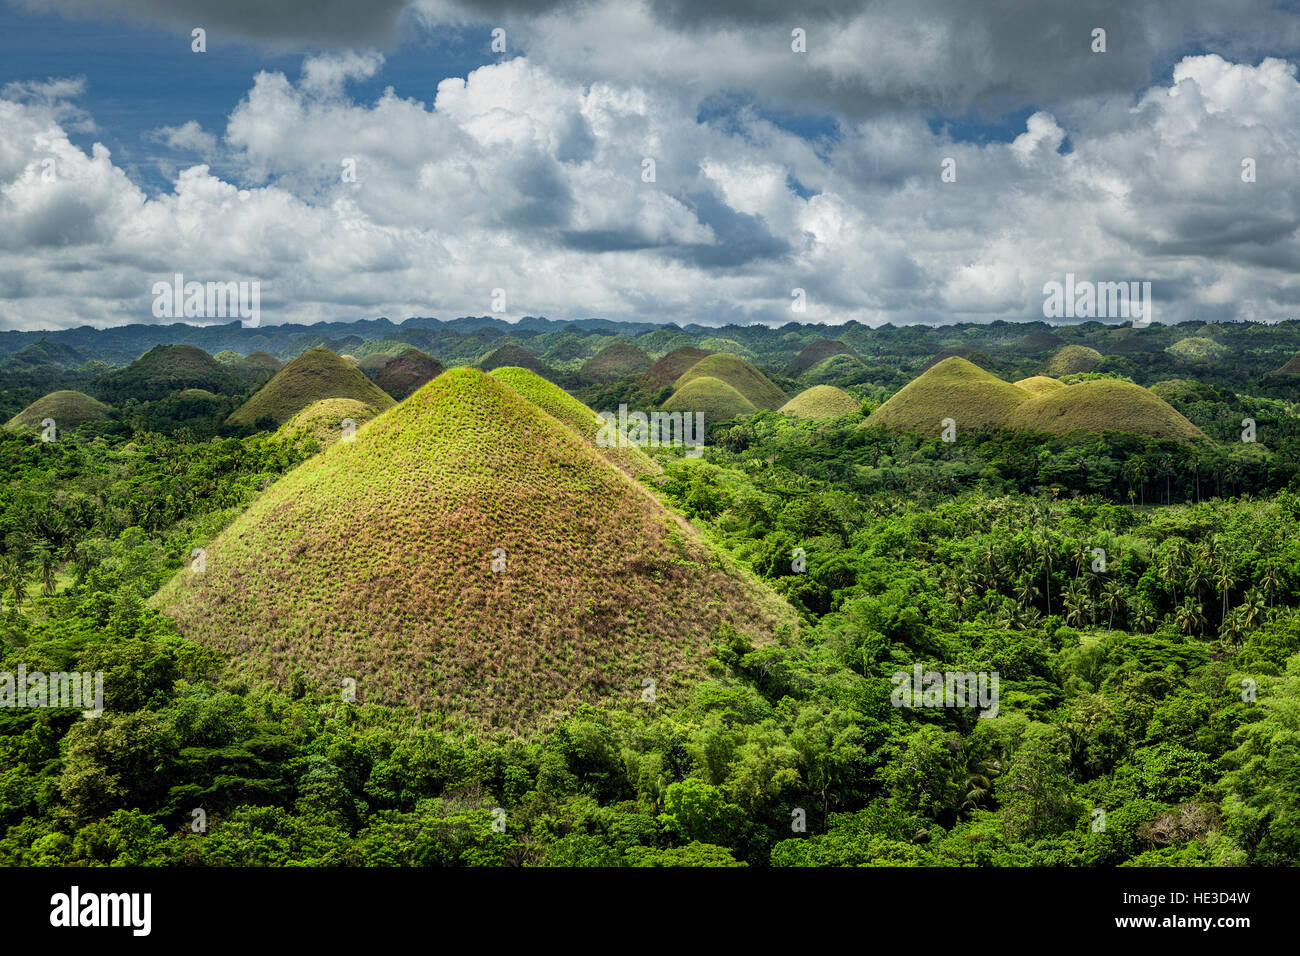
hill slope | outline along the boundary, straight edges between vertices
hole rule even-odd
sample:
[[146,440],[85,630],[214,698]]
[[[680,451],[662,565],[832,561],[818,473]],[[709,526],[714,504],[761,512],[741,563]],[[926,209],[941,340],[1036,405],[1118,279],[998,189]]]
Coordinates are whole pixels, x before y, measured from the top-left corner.
[[605,347],[590,357],[581,367],[579,373],[584,381],[599,383],[609,383],[625,377],[643,374],[651,368],[653,362],[648,355],[638,347],[629,344],[616,342]]
[[489,354],[479,363],[479,367],[487,372],[502,367],[519,367],[527,369],[547,379],[552,378],[554,373],[543,363],[525,349],[520,346],[512,344],[507,344],[496,349]]
[[668,353],[655,362],[642,378],[642,382],[656,388],[660,388],[671,385],[699,361],[711,353],[706,350],[689,346],[683,346]]
[[291,361],[228,418],[231,424],[252,425],[266,416],[280,425],[309,405],[326,398],[353,398],[382,412],[393,405],[393,399],[381,390],[360,371],[327,349],[315,347]]
[[860,414],[862,409],[861,403],[843,390],[827,385],[817,385],[805,390],[793,398],[778,410],[783,413],[801,418],[814,419],[825,419]]
[[1066,388],[1066,384],[1048,376],[1038,375],[1022,379],[1014,383],[1015,386],[1035,395]]
[[106,374],[95,383],[94,391],[116,403],[130,397],[142,401],[156,400],[188,388],[200,388],[219,394],[238,394],[246,388],[241,377],[233,370],[223,366],[201,349],[187,345],[162,345],[151,349],[129,365]]
[[1046,371],[1048,376],[1055,377],[1091,371],[1102,359],[1101,353],[1087,346],[1077,345],[1066,345],[1056,351],[1047,362]]
[[528,370],[515,367],[504,367],[491,371],[491,376],[530,402],[570,427],[612,462],[634,477],[645,474],[660,474],[664,469],[638,447],[601,447],[594,444],[601,423],[597,413],[558,386]]
[[1201,439],[1207,437],[1182,415],[1151,391],[1135,384],[1111,379],[1099,379],[1041,393],[1020,405],[1011,415],[1009,425],[1017,430],[1063,434],[1079,429],[1098,432],[1110,430],[1182,440]]
[[720,421],[729,420],[736,417],[755,413],[758,409],[730,385],[716,378],[704,377],[693,379],[673,393],[662,406],[665,411],[692,414],[698,412],[703,412],[706,427]]
[[403,400],[443,371],[443,365],[419,349],[409,348],[397,355],[385,355],[380,352],[361,360],[359,364],[360,369],[369,376],[379,388],[398,401]]
[[857,353],[850,347],[839,341],[830,339],[820,339],[809,344],[792,359],[785,369],[787,377],[796,378],[835,355],[847,355],[857,358]]
[[909,383],[873,412],[867,420],[866,425],[915,431],[927,435],[938,434],[943,419],[952,418],[960,429],[972,429],[990,425],[1007,425],[1013,410],[1030,397],[1028,392],[1000,379],[963,358],[951,357],[938,363]]
[[[296,668],[321,692],[354,678],[359,699],[448,711],[480,727],[524,730],[551,722],[580,702],[611,698],[638,700],[643,679],[654,679],[661,700],[684,678],[698,674],[709,643],[725,623],[764,641],[790,611],[749,577],[721,565],[688,524],[674,519],[650,493],[610,465],[569,428],[496,380],[472,369],[451,369],[357,434],[355,442],[336,444],[282,478],[207,547],[206,573],[183,570],[149,602],[176,619],[183,634],[236,656],[231,665],[251,675],[287,681]],[[503,549],[505,570],[492,572],[494,549]]]
[[106,419],[110,407],[81,392],[69,390],[59,390],[46,395],[32,403],[9,420],[6,427],[14,428],[29,426],[40,427],[43,419],[53,419],[58,429],[70,428],[88,421]]
[[702,358],[676,381],[675,386],[678,390],[693,380],[699,378],[713,378],[725,383],[738,392],[757,409],[777,409],[788,400],[781,390],[748,361],[735,355],[724,353],[715,353]]
[[282,436],[309,435],[324,449],[343,438],[344,423],[349,420],[357,428],[376,417],[376,410],[363,402],[348,398],[330,398],[317,401],[298,412],[280,427],[277,434]]

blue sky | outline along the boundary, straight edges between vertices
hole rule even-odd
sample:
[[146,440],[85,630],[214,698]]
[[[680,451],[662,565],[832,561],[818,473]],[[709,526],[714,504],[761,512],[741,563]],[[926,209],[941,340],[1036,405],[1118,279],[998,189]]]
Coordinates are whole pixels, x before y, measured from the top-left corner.
[[[501,315],[691,322],[943,322],[1041,319],[1044,286],[1068,273],[1097,281],[1151,281],[1159,320],[1295,317],[1300,311],[1300,21],[1294,0],[1009,0],[990,6],[954,0],[876,0],[869,4],[716,1],[707,8],[660,0],[374,0],[365,7],[339,0],[0,0],[0,329],[153,321],[149,290],[162,275],[260,283],[266,322],[483,313],[502,300]],[[190,52],[191,26],[207,26],[207,53]],[[497,27],[509,38],[504,55],[488,47]],[[806,30],[806,51],[792,48],[791,28]],[[1106,50],[1091,49],[1096,27],[1106,29]],[[82,78],[81,90],[48,80]]]

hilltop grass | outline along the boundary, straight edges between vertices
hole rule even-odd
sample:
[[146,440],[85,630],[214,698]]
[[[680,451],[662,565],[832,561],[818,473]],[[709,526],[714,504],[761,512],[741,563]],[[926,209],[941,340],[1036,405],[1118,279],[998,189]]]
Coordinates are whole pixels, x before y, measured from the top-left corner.
[[1214,340],[1207,337],[1192,336],[1182,339],[1168,347],[1165,351],[1170,354],[1187,361],[1202,362],[1212,361],[1223,357],[1230,352],[1227,348]]
[[848,354],[837,354],[809,369],[798,380],[806,386],[823,385],[839,386],[860,384],[868,380],[871,374],[866,365],[857,358]]
[[323,450],[341,439],[345,420],[351,420],[358,428],[375,417],[377,413],[373,407],[355,399],[347,398],[327,398],[316,402],[298,412],[277,430],[277,436],[292,438],[310,436]]
[[791,378],[797,378],[807,371],[838,355],[845,355],[858,359],[857,354],[852,348],[837,340],[827,339],[820,339],[811,343],[799,352],[786,367],[785,374]]
[[1015,386],[1033,395],[1041,394],[1062,389],[1067,387],[1063,382],[1048,376],[1038,375],[1022,379],[1014,383]]
[[581,366],[579,374],[584,381],[599,383],[610,383],[626,377],[640,375],[648,371],[652,366],[652,360],[644,351],[633,345],[617,342],[606,346],[592,356]]
[[781,413],[808,419],[830,419],[853,415],[860,415],[862,410],[861,402],[839,388],[827,385],[817,385],[805,390],[793,398],[779,409]]
[[249,370],[235,366],[225,367],[201,349],[187,345],[163,345],[151,349],[128,366],[106,373],[92,387],[99,395],[115,403],[131,398],[141,401],[162,399],[186,388],[200,388],[219,394],[238,394],[248,387]]
[[525,399],[571,428],[609,460],[632,476],[661,474],[663,469],[657,462],[639,448],[633,446],[604,448],[594,445],[601,421],[596,412],[561,388],[529,370],[515,367],[503,367],[492,371],[490,375]]
[[1094,432],[1114,431],[1187,441],[1207,438],[1203,432],[1153,392],[1136,384],[1113,379],[1097,379],[1038,394],[1019,406],[1010,417],[1009,426],[1022,431],[1066,434],[1078,430]]
[[1000,379],[963,358],[950,357],[935,365],[902,388],[868,417],[866,425],[913,431],[927,436],[939,434],[942,420],[952,418],[961,430],[1007,425],[1013,410],[1030,397],[1029,393]]
[[1079,345],[1066,345],[1056,351],[1047,362],[1046,375],[1057,378],[1067,375],[1092,371],[1102,359],[1101,353],[1090,347]]
[[231,424],[252,425],[267,418],[281,425],[307,406],[326,398],[352,398],[381,411],[393,406],[394,400],[373,383],[359,370],[328,350],[318,347],[304,353],[289,363],[227,419]]
[[712,353],[707,350],[690,346],[683,346],[668,353],[655,362],[648,372],[643,376],[642,381],[653,387],[663,388],[672,385],[695,364]]
[[739,392],[730,385],[716,378],[704,377],[692,379],[674,392],[662,406],[665,411],[689,413],[703,412],[706,426],[721,421],[725,421],[744,415],[754,414],[758,409]]
[[725,383],[740,394],[757,409],[777,409],[788,399],[781,390],[748,361],[733,354],[717,353],[702,358],[676,381],[675,388],[679,391],[693,380],[701,378],[713,378]]
[[[522,733],[557,720],[580,703],[639,695],[644,678],[654,679],[660,699],[671,699],[687,680],[699,676],[709,644],[731,626],[763,643],[792,618],[788,609],[752,579],[730,567],[646,491],[608,463],[570,428],[491,377],[471,369],[451,369],[359,432],[354,443],[337,443],[277,482],[208,546],[206,573],[180,572],[149,603],[175,619],[182,634],[232,655],[232,667],[250,677],[287,683],[296,671],[321,692],[354,678],[359,700],[440,710],[483,728]],[[504,549],[505,571],[492,572],[494,549]]]
[[[398,401],[403,400],[443,371],[442,364],[418,349],[408,348],[396,356],[377,353],[361,360],[359,366],[379,388]],[[377,358],[382,359],[376,364],[372,360]]]
[[507,344],[492,351],[480,361],[479,366],[486,373],[502,367],[517,367],[524,368],[548,379],[553,378],[554,374],[546,365],[525,349],[515,344]]
[[46,395],[31,404],[11,418],[5,426],[9,428],[40,427],[43,419],[54,419],[57,428],[71,428],[88,421],[103,420],[109,416],[110,407],[81,392],[72,390],[59,390]]

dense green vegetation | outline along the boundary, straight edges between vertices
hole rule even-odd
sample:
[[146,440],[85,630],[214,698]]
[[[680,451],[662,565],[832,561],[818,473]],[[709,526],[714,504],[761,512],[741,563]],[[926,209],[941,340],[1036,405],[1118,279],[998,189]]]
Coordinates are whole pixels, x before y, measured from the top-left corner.
[[[88,720],[69,710],[0,708],[0,864],[737,865],[1297,865],[1300,847],[1300,439],[1289,386],[1269,377],[1299,345],[1290,327],[1118,330],[1089,325],[1056,329],[927,329],[843,330],[867,377],[840,385],[860,401],[883,402],[941,349],[980,346],[1006,383],[1038,374],[1061,343],[1082,337],[1103,354],[1097,370],[1067,378],[1068,390],[1094,381],[1142,383],[1210,437],[1195,443],[1109,430],[1051,436],[989,427],[958,430],[956,439],[762,411],[717,424],[702,460],[659,450],[665,470],[639,490],[536,414],[582,423],[582,406],[509,369],[492,376],[529,401],[525,409],[497,389],[474,399],[497,425],[468,431],[458,403],[403,404],[329,452],[291,431],[225,431],[200,414],[212,397],[121,398],[106,421],[88,422],[45,444],[32,434],[0,432],[0,669],[104,671],[105,715]],[[341,642],[339,623],[386,621],[395,595],[437,586],[437,601],[486,615],[457,638],[463,693],[425,709],[380,705],[362,688],[349,703],[319,656]],[[746,635],[697,569],[609,564],[609,553],[647,538],[628,524],[657,495],[739,566],[762,578],[793,607],[800,625]],[[250,627],[242,647],[188,639],[151,597],[189,568],[194,548],[208,547],[208,575],[241,569],[228,599],[249,614],[310,561],[293,619],[305,626],[279,643]],[[640,612],[664,639],[711,614],[693,640],[712,651],[691,680],[640,682],[656,665],[643,631],[612,647],[567,584],[594,577],[606,588],[594,607]],[[476,565],[437,538],[412,536],[430,513],[458,523],[453,541],[485,522],[514,534],[506,553],[544,543],[553,569],[494,605],[474,603],[493,541],[473,539]],[[972,709],[893,707],[891,675],[921,667],[1000,674],[999,715],[981,720]],[[710,347],[738,341],[779,388],[798,391],[780,370],[826,330],[709,330]],[[592,673],[567,646],[628,657],[600,695],[572,695],[533,727],[510,727],[514,701],[563,698]],[[47,364],[15,371],[0,382],[12,412],[84,373]],[[520,339],[577,367],[616,334],[574,326]],[[487,325],[467,331],[413,329],[454,345],[431,353],[450,363],[478,361],[494,340]],[[1233,348],[1240,361],[1194,365],[1165,350],[1195,332]],[[523,656],[537,621],[567,620],[573,636],[540,665]],[[507,668],[472,642],[508,612],[519,643]],[[395,550],[351,579],[341,563],[379,528]],[[640,376],[580,394],[597,411],[650,389]],[[334,464],[357,451],[399,465],[359,482]],[[704,335],[664,328],[645,351],[660,356]],[[467,464],[487,459],[518,470],[505,489]],[[390,630],[395,654],[427,623],[413,618]],[[446,692],[447,683],[394,666],[392,677]],[[496,728],[464,711],[464,700],[491,700]],[[247,662],[260,653],[286,665],[269,681]],[[309,514],[293,491],[311,484],[326,505]],[[540,610],[516,599],[523,590],[558,593]],[[1242,442],[1242,418],[1258,422],[1257,442]],[[468,512],[449,499],[479,489]],[[1127,351],[1132,336],[1150,338],[1153,349]],[[446,452],[430,436],[463,436]],[[409,427],[373,438],[387,420]],[[686,599],[669,582],[695,581]]]

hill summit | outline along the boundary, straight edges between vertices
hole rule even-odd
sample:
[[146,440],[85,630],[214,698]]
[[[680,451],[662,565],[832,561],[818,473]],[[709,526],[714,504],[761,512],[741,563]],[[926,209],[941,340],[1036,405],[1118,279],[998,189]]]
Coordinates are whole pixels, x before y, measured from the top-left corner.
[[790,609],[743,572],[728,566],[685,521],[674,518],[649,491],[612,466],[567,425],[493,378],[472,368],[447,371],[357,433],[352,443],[336,443],[274,484],[206,548],[206,572],[182,571],[151,599],[187,636],[237,656],[234,665],[253,677],[286,681],[298,670],[321,691],[355,679],[357,700],[439,709],[477,726],[522,731],[555,720],[581,702],[618,698],[636,701],[651,679],[661,700],[688,677],[700,674],[707,648],[729,625],[761,642],[790,618]]
[[15,428],[33,426],[39,427],[45,419],[53,419],[56,428],[70,428],[88,421],[101,420],[108,417],[110,407],[81,392],[69,390],[59,390],[46,395],[29,405],[9,420],[6,427]]
[[232,424],[251,425],[264,418],[269,418],[277,424],[283,424],[303,409],[325,398],[352,398],[381,412],[395,404],[392,398],[375,385],[359,370],[329,350],[319,347],[305,352],[287,364],[227,419]]
[[953,419],[959,431],[995,426],[1018,431],[1063,434],[1078,430],[1094,432],[1114,431],[1187,441],[1206,438],[1200,430],[1150,389],[1115,379],[1095,379],[1070,386],[1039,375],[1012,385],[960,358],[948,358],[903,387],[868,418],[866,425],[911,431],[924,435],[938,435],[944,419]]

